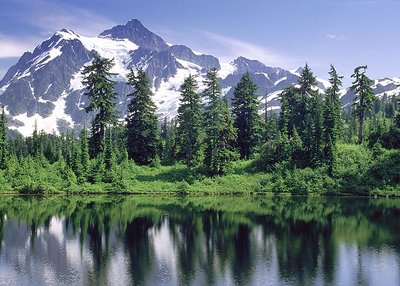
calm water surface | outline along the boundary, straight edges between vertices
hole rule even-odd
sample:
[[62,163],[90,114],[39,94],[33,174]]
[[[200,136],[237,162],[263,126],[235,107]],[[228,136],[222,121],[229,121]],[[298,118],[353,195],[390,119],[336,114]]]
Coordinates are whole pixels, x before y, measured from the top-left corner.
[[217,198],[181,198],[141,196],[29,197],[3,196],[0,201],[0,285],[270,285],[400,285],[400,201],[387,199],[337,198],[266,198],[262,197],[246,198],[225,197]]

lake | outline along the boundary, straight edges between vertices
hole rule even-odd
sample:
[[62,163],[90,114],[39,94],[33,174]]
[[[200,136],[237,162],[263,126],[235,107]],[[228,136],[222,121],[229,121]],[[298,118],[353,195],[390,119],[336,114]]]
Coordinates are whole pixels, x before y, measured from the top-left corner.
[[115,196],[58,196],[42,197],[20,196],[0,196],[0,285],[247,285],[400,285],[400,200],[359,198],[255,197],[201,197]]

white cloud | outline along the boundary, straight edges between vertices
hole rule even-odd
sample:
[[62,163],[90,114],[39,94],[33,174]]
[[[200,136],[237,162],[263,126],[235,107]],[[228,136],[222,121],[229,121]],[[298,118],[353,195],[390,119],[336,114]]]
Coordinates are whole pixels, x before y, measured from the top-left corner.
[[330,34],[326,34],[326,38],[333,40],[346,40],[347,38],[343,35]]
[[92,36],[97,35],[105,29],[112,27],[115,23],[101,16],[95,14],[87,10],[57,1],[41,0],[32,0],[28,1],[22,0],[12,0],[18,8],[12,11],[10,16],[14,17],[24,24],[28,24],[29,26],[38,28],[38,32],[32,32],[32,36],[20,35],[7,35],[3,32],[0,36],[0,58],[20,57],[24,52],[33,50],[37,45],[57,31],[63,28],[71,29],[83,35]]
[[18,9],[22,12],[17,12],[15,16],[21,21],[41,29],[43,33],[51,34],[58,30],[65,28],[73,30],[78,33],[88,36],[94,36],[99,34],[105,29],[109,28],[115,25],[114,22],[104,17],[87,10],[63,3],[60,1],[38,0],[33,0],[29,1],[15,1],[23,7],[23,9]]
[[32,37],[31,38],[23,37],[16,37],[8,36],[0,34],[0,58],[20,57],[24,52],[28,51],[32,51],[37,44],[41,42],[41,39]]
[[206,31],[200,31],[208,40],[212,41],[220,46],[219,50],[224,52],[218,55],[221,59],[230,60],[239,56],[243,56],[250,59],[256,59],[262,62],[267,65],[271,66],[290,67],[297,66],[301,63],[299,60],[282,54],[262,46],[240,40]]

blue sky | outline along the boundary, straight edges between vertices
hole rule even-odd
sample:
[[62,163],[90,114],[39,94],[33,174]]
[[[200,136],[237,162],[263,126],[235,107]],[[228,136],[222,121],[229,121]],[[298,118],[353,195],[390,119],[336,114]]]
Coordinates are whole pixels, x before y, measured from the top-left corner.
[[165,39],[169,43],[186,45],[198,51],[215,55],[230,61],[240,55],[259,60],[270,66],[278,66],[288,69],[294,69],[307,63],[319,77],[328,78],[329,65],[334,63],[339,73],[349,77],[356,66],[367,64],[370,78],[400,77],[400,1],[370,0],[357,1],[343,0],[299,0],[293,1],[277,0],[273,1],[261,0],[122,0],[115,1],[109,0],[0,0],[0,78],[7,69],[18,60],[24,51],[31,50],[61,28],[67,28],[84,35],[94,36],[117,24],[124,24],[132,18],[137,18],[148,28]]

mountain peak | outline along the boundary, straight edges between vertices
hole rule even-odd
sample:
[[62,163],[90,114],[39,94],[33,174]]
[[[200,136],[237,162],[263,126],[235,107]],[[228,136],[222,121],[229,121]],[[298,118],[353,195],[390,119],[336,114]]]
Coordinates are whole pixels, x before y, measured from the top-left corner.
[[265,66],[264,64],[257,60],[252,60],[242,56],[240,56],[232,62],[235,64],[243,63],[250,64],[256,64],[261,66]]
[[62,38],[66,39],[66,40],[79,38],[80,36],[73,31],[68,29],[63,28],[54,34],[56,36],[60,36]]
[[140,21],[136,19],[129,20],[127,24],[114,26],[113,28],[103,31],[98,37],[106,37],[116,39],[127,39],[131,41],[139,46],[150,50],[159,51],[163,51],[168,50],[169,46],[161,37],[155,34],[146,28]]
[[262,72],[260,73],[268,72],[268,67],[266,66],[261,62],[257,60],[251,60],[242,56],[239,57],[233,61],[233,66],[234,64],[237,68],[237,73],[254,72]]
[[289,71],[297,75],[300,75],[304,70],[304,68],[302,67],[298,67],[297,69],[291,70]]
[[142,28],[146,29],[141,22],[142,21],[140,21],[137,19],[132,19],[128,21],[126,25],[128,27],[135,27]]

